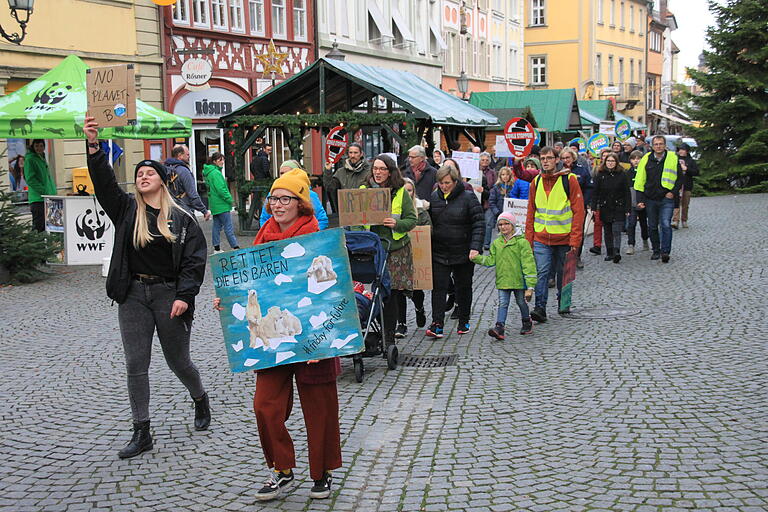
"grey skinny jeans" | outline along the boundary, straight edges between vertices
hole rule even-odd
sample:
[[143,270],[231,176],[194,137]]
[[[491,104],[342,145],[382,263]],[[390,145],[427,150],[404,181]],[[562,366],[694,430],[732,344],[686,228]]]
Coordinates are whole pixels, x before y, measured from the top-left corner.
[[205,393],[198,370],[190,359],[189,343],[192,320],[192,314],[186,314],[181,317],[170,318],[170,310],[175,298],[176,289],[173,283],[145,284],[132,279],[126,301],[118,307],[118,317],[125,356],[128,390],[133,422],[149,421],[149,400],[150,396],[148,370],[150,364],[153,335],[156,329],[167,364],[188,390],[192,397],[199,398]]

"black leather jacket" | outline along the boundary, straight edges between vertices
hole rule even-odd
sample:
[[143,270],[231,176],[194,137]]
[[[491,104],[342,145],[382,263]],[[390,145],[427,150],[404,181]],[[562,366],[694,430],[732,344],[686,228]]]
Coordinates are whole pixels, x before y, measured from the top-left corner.
[[430,206],[429,211],[433,226],[432,235],[432,254],[433,260],[444,265],[455,265],[469,262],[469,251],[473,249],[482,252],[485,227],[484,212],[474,192],[465,190],[461,182],[453,190],[446,199],[439,188],[433,192],[429,200]]
[[[115,226],[115,238],[106,285],[107,295],[118,303],[123,303],[126,298],[132,277],[128,264],[127,249],[132,242],[133,230],[137,209],[137,204],[133,196],[120,189],[106,154],[101,150],[88,156],[88,168],[98,201]],[[207,246],[204,234],[194,218],[182,210],[174,209],[171,214],[171,231],[177,237],[172,246],[173,265],[177,275],[176,284],[176,299],[185,301],[190,306],[185,314],[193,315],[194,307],[194,298],[198,293],[204,277],[207,254]]]

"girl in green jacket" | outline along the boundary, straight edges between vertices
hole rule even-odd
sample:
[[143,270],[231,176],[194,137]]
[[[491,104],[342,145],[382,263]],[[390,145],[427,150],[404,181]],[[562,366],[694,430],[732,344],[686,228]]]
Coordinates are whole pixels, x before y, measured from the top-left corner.
[[513,292],[522,317],[521,335],[532,333],[532,323],[527,302],[531,299],[537,280],[537,270],[531,246],[526,240],[518,224],[515,216],[510,212],[503,212],[498,217],[497,224],[500,234],[492,243],[488,255],[478,255],[471,259],[474,263],[486,266],[495,266],[496,284],[499,294],[499,305],[495,327],[489,329],[488,334],[492,337],[499,340],[505,339],[504,328],[511,296]]
[[226,181],[221,171],[224,164],[224,155],[216,151],[211,156],[208,163],[203,166],[203,177],[208,189],[208,207],[213,217],[212,238],[215,253],[221,252],[220,243],[220,231],[224,230],[231,249],[239,249],[238,241],[235,236],[230,213],[233,203]]

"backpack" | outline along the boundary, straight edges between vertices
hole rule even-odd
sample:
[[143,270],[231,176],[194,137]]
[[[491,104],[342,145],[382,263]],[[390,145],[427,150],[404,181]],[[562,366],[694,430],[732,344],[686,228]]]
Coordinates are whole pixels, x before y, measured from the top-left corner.
[[178,164],[170,164],[166,166],[168,179],[167,180],[167,186],[172,196],[178,201],[187,196],[182,184],[181,179],[177,171]]

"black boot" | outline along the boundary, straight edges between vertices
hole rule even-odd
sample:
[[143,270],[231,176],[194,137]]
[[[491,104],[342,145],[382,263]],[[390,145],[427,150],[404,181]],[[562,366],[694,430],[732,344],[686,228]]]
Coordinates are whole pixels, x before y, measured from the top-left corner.
[[614,250],[613,248],[607,248],[606,251],[606,257],[605,255],[604,261],[611,261],[613,260]]
[[196,430],[200,431],[207,430],[211,420],[211,416],[208,396],[206,392],[200,399],[193,399],[195,408],[195,416],[194,425]]
[[134,457],[153,448],[153,440],[150,433],[150,421],[146,421],[133,424],[133,435],[131,440],[123,449],[118,452],[118,456],[122,459]]

